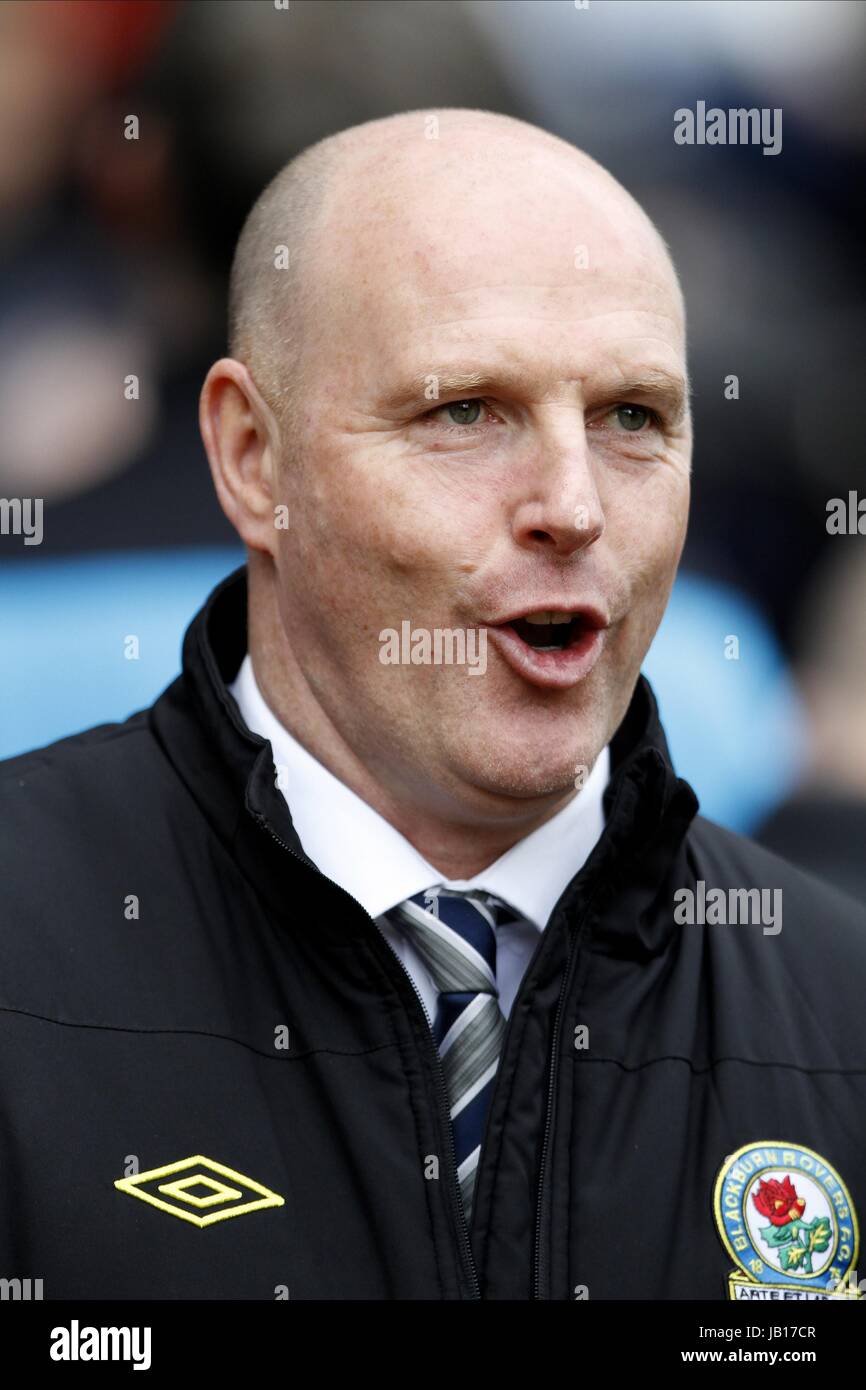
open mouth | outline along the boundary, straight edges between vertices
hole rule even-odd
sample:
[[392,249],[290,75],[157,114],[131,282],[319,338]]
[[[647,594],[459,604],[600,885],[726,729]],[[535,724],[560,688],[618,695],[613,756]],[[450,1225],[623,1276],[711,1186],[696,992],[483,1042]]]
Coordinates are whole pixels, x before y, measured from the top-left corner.
[[519,637],[536,651],[562,651],[577,641],[586,629],[586,623],[579,614],[548,612],[540,612],[516,619],[508,624]]
[[490,638],[495,648],[513,670],[531,684],[559,690],[575,686],[588,675],[601,655],[605,642],[608,620],[598,608],[588,605],[575,610],[553,609],[526,611],[488,628]]

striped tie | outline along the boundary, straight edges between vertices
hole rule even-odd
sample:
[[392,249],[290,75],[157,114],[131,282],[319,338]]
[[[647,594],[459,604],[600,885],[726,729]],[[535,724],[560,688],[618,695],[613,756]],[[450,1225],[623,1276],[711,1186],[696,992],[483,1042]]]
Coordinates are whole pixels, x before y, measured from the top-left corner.
[[506,1024],[497,999],[495,926],[507,920],[517,920],[514,913],[491,895],[475,891],[465,893],[437,888],[412,896],[387,915],[412,941],[440,994],[433,1032],[443,1065],[454,1137],[458,1177],[467,1223],[471,1220],[473,1191],[487,1113]]

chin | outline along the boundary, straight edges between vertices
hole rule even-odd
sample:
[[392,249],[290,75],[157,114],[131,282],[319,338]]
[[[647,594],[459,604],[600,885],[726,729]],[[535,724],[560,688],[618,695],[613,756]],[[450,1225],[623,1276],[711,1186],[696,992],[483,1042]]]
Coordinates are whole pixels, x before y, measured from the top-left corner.
[[[496,744],[487,739],[483,745],[480,741],[466,749],[462,768],[464,776],[485,791],[504,796],[530,799],[570,793],[584,784],[604,742],[592,742],[590,748],[581,741],[568,750],[550,745],[549,739],[543,743],[520,743],[512,736]],[[577,781],[582,767],[582,778]]]

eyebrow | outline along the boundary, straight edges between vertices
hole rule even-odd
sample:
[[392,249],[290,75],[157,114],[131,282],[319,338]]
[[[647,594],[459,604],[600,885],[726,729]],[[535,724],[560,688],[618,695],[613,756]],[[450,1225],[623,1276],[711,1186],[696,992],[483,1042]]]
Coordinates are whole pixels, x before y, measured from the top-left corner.
[[[473,395],[519,394],[525,383],[525,374],[512,368],[473,371],[449,370],[429,373],[405,382],[387,395],[385,403],[389,411],[397,413],[408,408],[424,407],[434,410],[437,402]],[[666,404],[675,422],[679,422],[685,413],[693,390],[688,378],[660,367],[645,367],[628,374],[611,377],[609,384],[593,392],[614,402],[641,398]],[[425,390],[431,378],[436,378],[438,395],[434,398],[426,398]]]
[[675,423],[679,423],[686,413],[694,390],[687,374],[672,373],[662,368],[643,368],[633,375],[625,375],[616,382],[613,393],[621,400],[636,398],[656,400],[667,404]]

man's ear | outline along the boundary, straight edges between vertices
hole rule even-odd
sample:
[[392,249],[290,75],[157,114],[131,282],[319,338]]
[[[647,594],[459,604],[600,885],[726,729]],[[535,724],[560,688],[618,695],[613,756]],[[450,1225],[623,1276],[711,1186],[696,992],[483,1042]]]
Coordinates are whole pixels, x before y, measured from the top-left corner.
[[281,502],[276,495],[279,446],[279,428],[273,413],[259,392],[246,366],[232,358],[221,358],[210,368],[201,391],[199,415],[200,427],[216,490],[222,509],[247,546],[274,555],[276,547],[275,509]]

